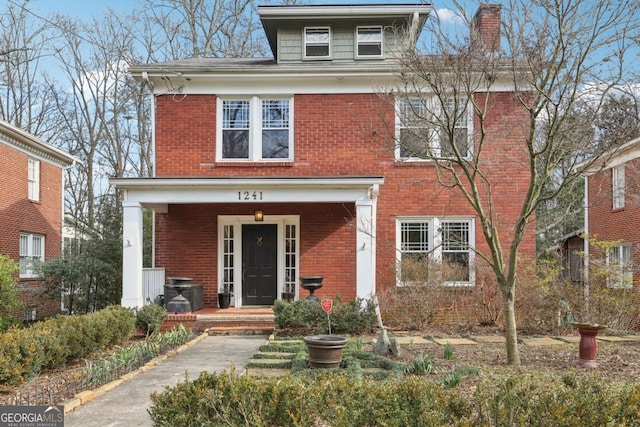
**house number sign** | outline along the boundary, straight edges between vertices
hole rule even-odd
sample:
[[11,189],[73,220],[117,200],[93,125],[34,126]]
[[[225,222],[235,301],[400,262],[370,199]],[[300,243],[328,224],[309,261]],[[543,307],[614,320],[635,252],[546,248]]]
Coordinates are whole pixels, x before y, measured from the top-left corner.
[[237,194],[237,200],[244,201],[250,201],[263,200],[263,192],[261,191],[238,191]]

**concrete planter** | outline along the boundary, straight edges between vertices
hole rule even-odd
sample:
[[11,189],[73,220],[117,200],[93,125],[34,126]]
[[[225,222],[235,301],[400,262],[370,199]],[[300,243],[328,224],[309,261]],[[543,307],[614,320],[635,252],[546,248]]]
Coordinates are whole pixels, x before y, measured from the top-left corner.
[[304,337],[304,341],[307,347],[309,354],[310,367],[314,368],[333,369],[341,366],[343,349],[348,342],[347,338],[331,335],[316,335]]

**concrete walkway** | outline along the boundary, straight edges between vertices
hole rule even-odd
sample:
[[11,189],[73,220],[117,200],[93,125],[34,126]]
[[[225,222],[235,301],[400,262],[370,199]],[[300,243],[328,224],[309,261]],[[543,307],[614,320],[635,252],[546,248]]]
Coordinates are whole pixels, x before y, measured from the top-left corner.
[[65,411],[76,408],[65,414],[65,427],[130,427],[137,426],[152,427],[153,425],[147,411],[151,406],[150,394],[155,391],[160,393],[167,386],[173,386],[184,379],[187,371],[191,379],[197,378],[201,372],[219,372],[230,369],[232,365],[236,367],[238,373],[242,372],[250,359],[267,340],[266,336],[211,336],[203,335],[176,355],[167,358],[155,366],[147,366],[124,378],[95,391],[81,393],[76,399],[65,404]]

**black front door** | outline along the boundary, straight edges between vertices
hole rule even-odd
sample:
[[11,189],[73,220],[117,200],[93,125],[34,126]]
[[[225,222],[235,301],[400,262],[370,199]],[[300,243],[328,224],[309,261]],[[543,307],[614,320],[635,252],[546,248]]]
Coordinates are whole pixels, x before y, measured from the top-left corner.
[[242,227],[242,275],[243,279],[242,292],[243,305],[273,305],[277,295],[277,225],[273,224],[257,225],[245,223]]

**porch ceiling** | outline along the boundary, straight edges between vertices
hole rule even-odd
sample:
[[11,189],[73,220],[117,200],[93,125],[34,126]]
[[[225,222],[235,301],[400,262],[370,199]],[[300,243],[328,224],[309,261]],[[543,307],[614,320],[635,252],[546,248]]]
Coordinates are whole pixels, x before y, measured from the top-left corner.
[[255,202],[264,203],[295,202],[352,202],[374,199],[377,195],[379,186],[385,182],[382,176],[331,176],[329,177],[231,177],[191,178],[110,178],[109,183],[125,192],[124,201],[137,202],[145,206],[161,209],[168,204],[191,203],[248,203]]

